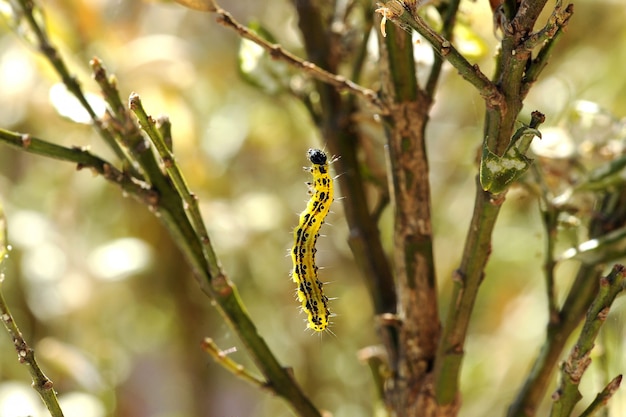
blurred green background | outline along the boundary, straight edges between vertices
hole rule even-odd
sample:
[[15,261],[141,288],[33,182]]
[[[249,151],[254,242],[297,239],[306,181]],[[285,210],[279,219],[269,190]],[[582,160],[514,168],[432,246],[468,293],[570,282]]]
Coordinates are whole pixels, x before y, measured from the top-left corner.
[[[225,270],[237,286],[260,332],[284,365],[290,366],[316,405],[337,417],[370,416],[378,411],[368,370],[357,358],[358,349],[377,344],[369,295],[349,250],[341,200],[336,201],[320,241],[317,258],[334,313],[333,335],[311,336],[298,309],[287,254],[296,222],[306,200],[306,149],[325,146],[300,100],[271,88],[264,92],[241,79],[238,63],[240,41],[235,33],[217,24],[212,16],[166,2],[50,0],[44,4],[49,33],[85,90],[97,94],[97,87],[90,78],[88,60],[97,55],[117,78],[122,97],[137,91],[151,115],[168,114],[173,124],[174,151],[192,190],[198,194],[209,232]],[[254,370],[239,342],[198,287],[178,250],[152,213],[108,183],[70,165],[0,147],[0,196],[7,215],[12,254],[5,266],[5,295],[17,320],[60,395],[67,416],[99,417],[268,416],[291,416],[284,403],[231,376],[199,349],[202,338],[210,335],[222,349],[240,349],[229,356]],[[474,315],[464,363],[462,416],[503,415],[541,344],[547,317],[541,270],[543,238],[536,201],[520,188],[510,192],[494,237],[494,249]],[[626,8],[621,0],[575,1],[575,14],[550,64],[527,99],[524,115],[538,109],[547,115],[546,126],[572,128],[571,108],[578,99],[595,103],[615,117],[609,123],[619,127],[626,112],[626,44]],[[451,275],[458,263],[473,204],[476,149],[480,142],[483,112],[482,99],[448,67],[428,126],[437,268],[443,313],[446,309]],[[10,30],[10,19],[0,24],[0,126],[69,146],[89,146],[95,153],[113,158],[90,127],[59,115],[81,118],[58,86],[58,79],[33,46]],[[291,2],[278,0],[233,0],[222,3],[240,22],[261,22],[285,48],[302,56],[302,44]],[[6,334],[0,336],[0,417],[45,416]],[[623,301],[618,300],[602,334],[592,368],[582,383],[587,404],[607,379],[625,371]],[[489,74],[496,46],[488,1],[461,3],[460,47]],[[369,146],[382,156],[384,140],[381,127],[372,122],[365,125]],[[559,266],[559,289],[562,296],[577,265],[573,261]],[[626,395],[619,392],[611,402],[612,416],[626,414]],[[384,214],[380,230],[390,251],[391,216]],[[368,65],[367,86],[378,87],[375,60]],[[419,45],[416,59],[427,66],[431,54]],[[580,140],[593,139],[596,129],[584,131]],[[271,68],[280,75],[288,70],[275,63]],[[3,15],[8,15],[7,3],[1,2]]]

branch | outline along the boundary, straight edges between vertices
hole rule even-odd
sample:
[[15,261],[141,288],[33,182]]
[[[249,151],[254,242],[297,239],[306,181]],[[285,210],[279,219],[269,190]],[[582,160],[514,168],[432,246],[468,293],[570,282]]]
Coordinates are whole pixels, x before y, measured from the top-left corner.
[[573,4],[569,4],[567,7],[563,8],[560,0],[559,0],[548,21],[544,27],[539,31],[529,36],[518,48],[519,51],[526,50],[531,51],[536,47],[547,42],[552,41],[558,32],[563,30],[568,23],[573,14],[574,8]]
[[615,265],[607,277],[601,279],[599,292],[589,309],[580,335],[568,358],[562,366],[561,383],[553,397],[555,401],[551,411],[550,417],[569,417],[576,404],[582,397],[578,389],[582,376],[591,362],[590,354],[597,336],[609,313],[610,308],[617,295],[626,288],[626,271],[623,265]]
[[[55,390],[53,388],[53,382],[44,374],[36,360],[34,350],[28,345],[16,323],[3,296],[2,287],[5,277],[3,272],[0,272],[0,318],[13,342],[19,362],[27,365],[30,374],[32,379],[32,385],[49,411],[52,417],[63,417],[63,413],[59,405]],[[6,223],[2,206],[0,206],[0,269],[8,256],[8,252],[6,238]]]
[[[508,186],[498,190],[499,196],[483,190],[480,182],[477,178],[474,209],[464,248],[460,266],[453,278],[453,289],[434,367],[435,395],[439,404],[451,404],[457,401],[459,386],[459,375],[464,354],[464,347],[471,315],[480,286],[484,278],[485,268],[492,250],[492,235]],[[531,31],[536,17],[539,0],[533,5],[527,5],[525,1],[516,15],[518,24],[514,26],[514,30],[505,30],[495,71],[496,84],[484,81],[484,74],[474,74],[474,83],[486,99],[486,113],[483,140],[483,150],[487,149],[490,155],[501,156],[506,152],[515,137],[514,131],[523,103],[523,97],[520,93],[528,57],[523,54],[512,54],[513,46],[517,46],[520,38]],[[448,58],[457,69],[463,68],[467,73],[469,64],[460,60],[453,62]],[[431,36],[436,42],[436,49],[445,46],[440,39]],[[533,123],[539,124],[542,120],[535,118]],[[485,160],[483,151],[481,166]],[[412,15],[400,11],[402,15]]]
[[[539,354],[535,360],[523,386],[508,410],[507,417],[533,417],[551,381],[551,376],[556,364],[569,337],[579,324],[595,298],[598,291],[597,283],[601,276],[603,264],[583,264],[580,268],[563,304],[558,315],[558,320],[551,320],[548,324],[546,338]],[[626,217],[626,191],[623,186],[607,194],[603,193],[602,201],[597,208],[597,212],[589,226],[589,238],[600,238],[612,230],[622,226]]]
[[131,110],[135,113],[142,128],[147,134],[151,142],[154,146],[163,164],[165,170],[171,179],[178,193],[183,200],[184,205],[194,229],[199,238],[203,248],[204,254],[208,259],[209,268],[213,268],[210,275],[215,275],[219,274],[218,260],[212,245],[198,205],[198,198],[190,190],[176,161],[175,157],[158,128],[154,119],[146,113],[140,98],[136,93],[132,93],[129,99],[129,103]]
[[[453,32],[456,22],[456,18],[459,7],[460,0],[452,0],[446,3],[442,3],[439,7],[443,7],[444,11],[442,15],[442,37],[446,39],[452,39]],[[435,54],[433,63],[428,80],[424,89],[426,93],[429,97],[433,97],[441,72],[444,60],[443,56],[439,54]]]
[[555,255],[556,243],[558,228],[558,220],[560,213],[560,209],[553,204],[548,196],[549,191],[542,177],[536,164],[532,164],[532,169],[536,179],[541,189],[539,197],[539,207],[542,221],[545,232],[545,249],[543,265],[543,270],[545,281],[545,287],[548,306],[549,323],[557,323],[559,320],[559,310],[557,302],[555,272],[557,261]]
[[[393,371],[394,383],[388,383],[388,400],[405,398],[403,392],[409,391],[416,392],[425,391],[428,380],[427,376],[435,359],[440,332],[440,321],[437,304],[437,291],[432,234],[431,198],[426,140],[426,127],[432,99],[418,86],[411,35],[393,26],[387,35],[379,37],[381,60],[381,76],[383,96],[392,112],[385,119],[385,125],[389,187],[394,216],[393,263],[398,299],[398,319],[402,322],[400,326],[390,326],[389,331],[399,331],[399,347],[387,354],[391,360],[389,366]],[[391,405],[398,411],[416,406],[413,401],[433,401],[431,396],[427,400],[414,398],[405,403],[399,402]]]

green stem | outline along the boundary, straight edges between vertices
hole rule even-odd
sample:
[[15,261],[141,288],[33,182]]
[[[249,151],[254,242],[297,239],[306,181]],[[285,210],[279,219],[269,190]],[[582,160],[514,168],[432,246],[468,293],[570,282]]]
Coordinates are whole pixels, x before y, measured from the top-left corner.
[[483,278],[484,269],[491,250],[491,237],[500,208],[497,202],[492,201],[490,194],[482,190],[477,180],[475,207],[460,266],[454,277],[454,284],[447,315],[437,353],[434,371],[435,377],[435,390],[437,402],[441,404],[449,404],[456,400],[459,387],[459,376],[463,355],[463,348],[471,315],[478,291]]
[[[546,339],[520,391],[508,410],[507,417],[533,417],[549,385],[554,368],[568,339],[583,318],[597,292],[597,283],[603,268],[602,264],[582,264],[568,293],[565,301],[558,315],[558,320],[552,320],[548,323]],[[621,226],[626,218],[626,193],[623,186],[604,196],[598,208],[598,212],[589,226],[589,238],[599,238],[608,233],[614,228]]]
[[228,352],[221,351],[211,338],[205,338],[202,343],[202,348],[207,353],[218,363],[230,372],[235,375],[257,387],[262,388],[266,388],[266,383],[247,370],[243,365],[237,363],[228,357]]
[[587,316],[580,335],[569,356],[562,366],[561,383],[553,397],[556,398],[551,411],[550,417],[569,417],[582,396],[578,389],[582,376],[591,362],[590,354],[597,336],[609,313],[610,308],[617,295],[624,290],[626,283],[626,272],[623,265],[615,265],[607,277],[600,279],[600,287],[594,300],[587,312]]
[[538,175],[534,175],[540,182],[542,189],[540,200],[540,205],[541,217],[545,231],[545,250],[543,267],[548,304],[549,322],[554,323],[558,322],[559,318],[559,311],[557,301],[555,282],[555,270],[557,263],[555,257],[555,253],[557,234],[558,219],[560,212],[558,208],[551,204],[547,195],[548,191],[537,172],[537,168],[533,164],[533,171]]
[[140,98],[136,93],[132,93],[129,99],[130,108],[134,112],[138,119],[139,123],[150,139],[156,150],[163,164],[165,170],[177,191],[179,196],[183,199],[184,207],[187,209],[190,220],[196,233],[199,237],[202,244],[204,253],[207,258],[210,271],[210,275],[215,276],[220,272],[218,259],[214,251],[199,208],[197,197],[190,191],[177,162],[173,154],[156,126],[154,119],[147,114],[144,108]]
[[32,387],[36,390],[52,417],[63,417],[63,412],[60,406],[53,386],[53,382],[45,375],[37,363],[33,349],[25,341],[8,307],[1,290],[2,284],[0,279],[0,315],[7,331],[12,339],[20,363],[26,364],[32,379]]
[[606,407],[608,401],[615,393],[620,386],[622,379],[622,375],[618,375],[601,391],[587,408],[581,413],[579,417],[589,417],[596,416],[599,411]]

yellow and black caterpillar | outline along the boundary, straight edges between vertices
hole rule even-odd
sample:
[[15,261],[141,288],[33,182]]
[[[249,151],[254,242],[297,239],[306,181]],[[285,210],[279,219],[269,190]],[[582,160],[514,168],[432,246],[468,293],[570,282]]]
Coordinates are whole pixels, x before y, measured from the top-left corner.
[[294,229],[294,245],[291,252],[293,264],[292,278],[297,285],[297,295],[303,310],[307,314],[308,328],[318,332],[324,331],[329,326],[330,311],[328,307],[329,298],[324,295],[322,282],[318,278],[318,268],[315,263],[316,244],[320,229],[329,211],[333,198],[333,180],[329,174],[329,162],[325,153],[318,149],[309,149],[307,153],[308,158],[311,163],[311,167],[306,169],[313,175],[313,182],[307,183],[311,197],[305,210],[300,214],[298,226]]

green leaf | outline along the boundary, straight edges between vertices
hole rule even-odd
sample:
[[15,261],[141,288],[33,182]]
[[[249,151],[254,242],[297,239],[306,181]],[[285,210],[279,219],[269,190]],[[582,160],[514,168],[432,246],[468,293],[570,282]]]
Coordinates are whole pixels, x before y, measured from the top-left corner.
[[536,129],[523,124],[513,135],[507,148],[501,157],[497,155],[487,148],[486,139],[484,143],[479,175],[482,189],[493,194],[499,194],[507,190],[511,184],[520,178],[529,168],[532,160],[525,156],[525,154],[529,148],[532,141],[535,137],[541,137],[541,133]]
[[481,185],[484,190],[495,194],[499,194],[507,190],[509,186],[523,175],[530,166],[532,161],[515,148],[511,148],[501,157],[491,152],[484,144],[479,176]]

